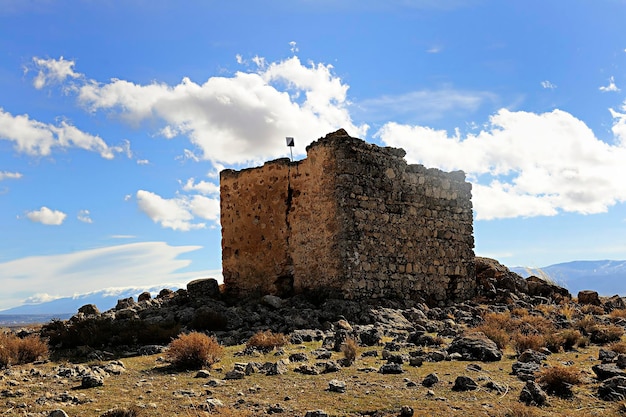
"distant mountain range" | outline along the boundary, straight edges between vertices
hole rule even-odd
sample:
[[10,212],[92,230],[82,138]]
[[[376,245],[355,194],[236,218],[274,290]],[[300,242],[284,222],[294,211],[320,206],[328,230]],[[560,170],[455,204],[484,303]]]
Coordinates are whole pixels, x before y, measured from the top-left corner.
[[76,296],[60,298],[50,301],[37,304],[28,304],[0,311],[0,326],[11,326],[32,323],[40,323],[49,321],[54,318],[65,319],[70,317],[76,313],[81,306],[88,304],[95,304],[100,311],[106,311],[116,306],[118,300],[125,298],[132,297],[136,300],[138,295],[145,291],[149,291],[154,295],[163,288],[178,289],[178,287],[168,286],[156,286],[148,289],[134,288],[116,290],[106,289]]
[[524,277],[532,275],[547,278],[568,289],[574,298],[580,290],[592,290],[596,291],[601,295],[609,296],[617,294],[622,295],[626,295],[626,261],[602,260],[597,261],[575,261],[557,264],[539,268],[515,267],[510,268],[511,271],[515,272]]
[[[510,267],[510,270],[524,277],[535,275],[549,279],[558,284],[565,287],[575,296],[581,290],[595,290],[601,295],[611,296],[615,294],[626,295],[626,261],[600,260],[602,261],[575,261],[547,266],[542,268]],[[178,289],[170,286],[156,286],[149,289],[140,289],[136,288],[113,291],[108,289],[71,297],[60,298],[55,300],[38,304],[28,304],[6,310],[0,311],[0,326],[22,324],[33,322],[39,323],[48,321],[54,318],[65,319],[76,313],[79,308],[86,304],[95,304],[102,312],[114,307],[119,299],[131,297],[137,298],[142,291],[148,291],[155,294],[163,288]]]

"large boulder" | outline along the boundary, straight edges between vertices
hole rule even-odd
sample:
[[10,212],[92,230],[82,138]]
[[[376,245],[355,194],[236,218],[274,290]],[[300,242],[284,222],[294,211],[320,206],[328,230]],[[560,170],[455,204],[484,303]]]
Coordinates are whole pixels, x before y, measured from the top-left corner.
[[216,279],[212,278],[207,278],[203,279],[199,279],[191,281],[187,285],[187,294],[192,300],[204,298],[218,298],[220,294],[219,285]]
[[568,290],[558,285],[536,276],[531,276],[525,279],[528,286],[528,295],[548,298],[558,303],[567,299],[571,299],[571,295]]
[[506,292],[518,294],[528,292],[528,286],[523,278],[517,274],[511,271],[505,266],[493,259],[481,257],[476,257],[475,260],[476,281],[479,295],[485,296],[489,298],[495,298],[499,290],[503,290]]
[[590,290],[583,290],[578,292],[578,303],[582,305],[593,305],[598,306],[602,305],[598,292]]
[[502,352],[493,341],[488,338],[483,334],[478,332],[455,338],[447,349],[448,354],[455,353],[460,353],[462,360],[475,360],[487,362],[499,361],[502,357]]

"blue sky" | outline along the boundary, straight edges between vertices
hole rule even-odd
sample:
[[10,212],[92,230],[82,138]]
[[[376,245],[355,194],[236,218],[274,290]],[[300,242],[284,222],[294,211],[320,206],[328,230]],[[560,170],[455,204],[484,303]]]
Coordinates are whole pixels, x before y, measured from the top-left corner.
[[578,259],[626,259],[626,32],[623,28],[626,0],[505,2],[488,0],[319,1],[104,1],[0,0],[0,285],[0,308],[110,288],[182,285],[196,277],[219,276],[221,270],[218,171],[224,168],[243,168],[288,155],[283,137],[295,136],[297,158],[302,158],[306,144],[339,128],[373,143],[406,148],[408,161],[447,170],[464,169],[474,185],[476,254],[495,258],[508,265],[541,266]]

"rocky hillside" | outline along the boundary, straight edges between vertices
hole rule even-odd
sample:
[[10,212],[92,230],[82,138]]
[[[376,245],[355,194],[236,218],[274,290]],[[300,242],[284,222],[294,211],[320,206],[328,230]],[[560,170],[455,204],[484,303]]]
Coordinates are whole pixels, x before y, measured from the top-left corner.
[[[624,411],[626,376],[626,304],[621,297],[601,298],[591,290],[575,301],[566,290],[535,278],[523,279],[492,259],[478,258],[476,271],[480,291],[476,299],[460,304],[429,306],[418,301],[408,305],[386,300],[370,305],[315,296],[283,299],[271,296],[236,303],[224,298],[215,280],[195,281],[176,293],[165,289],[154,299],[147,292],[137,299],[121,299],[114,309],[101,313],[92,305],[85,305],[69,321],[53,321],[40,330],[52,346],[52,361],[10,366],[0,372],[0,402],[10,415],[58,417],[91,416],[115,417],[189,415],[257,416],[275,414],[294,416],[485,416],[504,417],[618,415]],[[168,359],[168,343],[182,331],[194,330],[214,336],[226,347],[223,358],[212,367],[191,371],[176,369]],[[286,335],[274,350],[250,342],[267,330]],[[34,330],[21,330],[20,337],[32,335]]]

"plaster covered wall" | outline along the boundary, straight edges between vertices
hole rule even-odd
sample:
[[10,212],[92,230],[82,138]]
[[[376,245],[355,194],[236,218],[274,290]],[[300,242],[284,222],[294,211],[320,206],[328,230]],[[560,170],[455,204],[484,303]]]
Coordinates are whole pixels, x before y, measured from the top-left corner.
[[287,295],[317,290],[329,291],[350,299],[388,298],[425,301],[431,304],[468,299],[475,291],[471,189],[462,172],[447,173],[417,165],[408,165],[403,158],[406,153],[401,149],[379,147],[351,137],[341,129],[313,143],[307,149],[307,159],[293,163],[286,159],[271,161],[260,167],[240,171],[226,170],[221,173],[221,215],[224,282],[228,291],[238,295],[278,294]]

